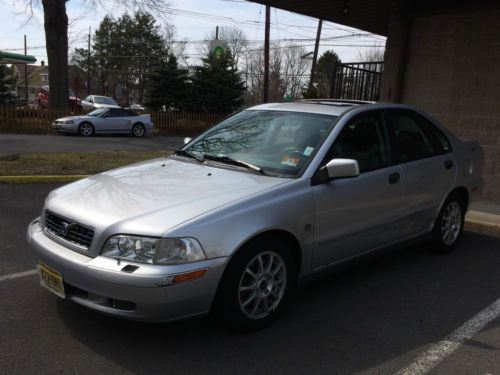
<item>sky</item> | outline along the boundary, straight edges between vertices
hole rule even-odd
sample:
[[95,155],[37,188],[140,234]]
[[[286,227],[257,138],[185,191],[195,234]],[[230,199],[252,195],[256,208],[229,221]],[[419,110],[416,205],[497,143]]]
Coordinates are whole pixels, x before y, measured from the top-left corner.
[[[199,62],[201,42],[214,32],[216,26],[236,26],[244,30],[250,42],[249,49],[262,47],[264,36],[265,6],[242,0],[170,0],[163,10],[162,17],[157,20],[161,26],[167,22],[174,25],[177,32],[176,39],[188,41],[186,52],[190,65]],[[34,16],[28,20],[25,4],[28,0],[1,0],[0,5],[0,49],[24,54],[24,34],[27,38],[28,54],[33,55],[37,58],[37,64],[47,60],[45,46],[42,5],[34,8]],[[132,11],[124,5],[116,5],[129,3],[133,0],[103,0],[104,7],[93,8],[85,4],[85,0],[71,0],[66,3],[69,20],[69,38],[70,50],[76,47],[86,47],[90,26],[92,35],[106,13],[117,18],[126,11]],[[360,51],[379,46],[384,46],[386,38],[329,22],[324,22],[320,46],[320,54],[328,49],[333,49],[339,56],[343,62],[353,62],[359,60]],[[271,41],[284,45],[291,42],[304,45],[307,51],[313,51],[318,20],[313,18],[277,9],[271,7]]]

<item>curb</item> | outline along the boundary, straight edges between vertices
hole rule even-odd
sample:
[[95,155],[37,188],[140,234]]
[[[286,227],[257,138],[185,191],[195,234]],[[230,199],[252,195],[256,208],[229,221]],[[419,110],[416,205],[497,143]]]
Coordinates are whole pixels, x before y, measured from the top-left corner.
[[500,238],[500,216],[484,212],[475,211],[471,211],[467,214],[464,225],[464,229],[470,231]]
[[33,183],[46,183],[67,182],[71,182],[79,180],[83,178],[87,177],[87,175],[40,175],[36,176],[0,176],[0,183],[12,184]]

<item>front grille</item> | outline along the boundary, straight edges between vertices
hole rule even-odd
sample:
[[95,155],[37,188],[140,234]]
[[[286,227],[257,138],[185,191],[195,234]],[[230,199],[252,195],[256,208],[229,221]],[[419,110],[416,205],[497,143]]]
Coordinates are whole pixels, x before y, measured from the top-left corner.
[[94,229],[88,226],[83,225],[62,217],[48,210],[45,213],[45,229],[54,236],[68,242],[87,249],[89,248],[94,236]]

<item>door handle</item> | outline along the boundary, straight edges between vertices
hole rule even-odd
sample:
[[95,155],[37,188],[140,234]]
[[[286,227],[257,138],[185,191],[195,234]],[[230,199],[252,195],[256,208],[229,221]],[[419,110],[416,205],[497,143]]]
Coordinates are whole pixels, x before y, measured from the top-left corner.
[[401,176],[399,172],[397,172],[389,175],[389,183],[391,184],[395,184],[399,182],[401,178]]
[[451,169],[453,166],[453,161],[451,160],[446,160],[444,163],[446,169]]

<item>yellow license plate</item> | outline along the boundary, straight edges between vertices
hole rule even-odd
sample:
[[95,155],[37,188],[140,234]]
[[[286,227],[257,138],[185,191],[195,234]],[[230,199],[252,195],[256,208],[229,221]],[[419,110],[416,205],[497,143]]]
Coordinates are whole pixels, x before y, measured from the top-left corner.
[[49,267],[43,263],[39,261],[38,267],[38,271],[40,279],[40,285],[47,289],[61,298],[65,298],[65,293],[64,289],[63,278],[60,272]]

